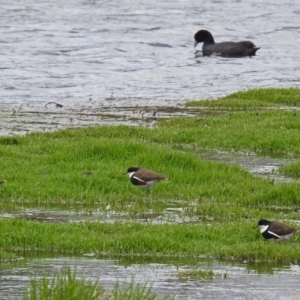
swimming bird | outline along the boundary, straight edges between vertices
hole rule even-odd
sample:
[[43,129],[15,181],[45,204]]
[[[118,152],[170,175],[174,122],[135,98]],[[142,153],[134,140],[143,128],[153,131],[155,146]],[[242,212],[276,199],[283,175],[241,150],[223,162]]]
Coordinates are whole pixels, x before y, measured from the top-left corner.
[[229,42],[225,42],[215,43],[214,39],[212,35],[209,31],[205,30],[200,30],[194,35],[195,43],[195,48],[198,43],[203,42],[202,51],[204,56],[208,56],[214,53],[223,57],[235,57],[254,56],[256,52],[261,47],[256,47],[251,41]]
[[159,174],[151,170],[145,169],[146,168],[134,167],[129,167],[126,173],[122,174],[124,175],[128,175],[132,184],[139,187],[146,188],[147,188],[148,192],[150,191],[148,190],[158,182],[167,178],[165,175]]
[[253,227],[255,228],[259,227],[262,235],[266,240],[270,240],[279,241],[288,239],[292,237],[294,233],[296,233],[299,229],[291,227],[290,227],[282,223],[275,221],[269,221],[265,219],[260,219],[258,222],[257,226]]

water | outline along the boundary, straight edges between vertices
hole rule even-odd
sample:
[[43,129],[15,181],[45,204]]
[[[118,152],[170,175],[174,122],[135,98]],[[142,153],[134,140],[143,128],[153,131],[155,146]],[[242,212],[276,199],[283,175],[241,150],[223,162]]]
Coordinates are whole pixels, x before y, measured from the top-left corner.
[[214,161],[222,161],[231,164],[236,164],[243,168],[247,170],[254,175],[267,179],[270,179],[277,182],[288,182],[297,181],[297,179],[288,177],[283,175],[279,173],[279,169],[281,166],[290,164],[295,162],[297,160],[293,158],[275,157],[268,157],[258,156],[254,153],[246,153],[240,154],[224,152],[209,150],[198,154],[201,159],[206,159]]
[[8,219],[13,218],[18,218],[42,222],[61,223],[95,222],[104,223],[135,222],[157,224],[180,224],[184,223],[186,224],[199,223],[200,218],[191,214],[195,209],[196,203],[191,202],[187,204],[186,201],[175,200],[173,201],[162,201],[158,204],[165,206],[162,212],[157,212],[152,208],[139,213],[135,213],[133,214],[126,211],[114,211],[110,209],[105,210],[88,208],[88,210],[74,210],[69,207],[65,210],[58,208],[50,207],[52,208],[33,208],[35,207],[26,208],[22,207],[18,213],[0,213],[0,218]]
[[[0,127],[6,126],[5,134],[16,134],[36,130],[51,130],[63,127],[83,126],[82,118],[78,117],[78,112],[85,108],[89,125],[103,123],[102,117],[94,120],[89,111],[99,110],[103,107],[114,107],[116,112],[122,107],[162,107],[179,105],[190,99],[214,98],[239,90],[262,87],[299,87],[300,71],[300,3],[293,0],[285,0],[274,5],[267,1],[204,1],[153,1],[149,2],[140,0],[130,1],[37,1],[0,1],[1,8],[0,31],[0,55],[1,59],[0,86],[0,111],[6,111],[0,115]],[[195,53],[193,35],[200,29],[209,29],[217,41],[250,39],[261,48],[254,58],[231,59],[212,57],[198,57]],[[66,122],[64,118],[55,118],[57,113],[69,114],[70,121]],[[62,110],[53,105],[45,106],[49,101],[63,105]],[[28,126],[28,118],[35,126]],[[49,122],[53,117],[56,122]],[[13,113],[19,110],[19,114]]]
[[[244,89],[266,87],[299,87],[300,79],[300,3],[293,0],[283,0],[275,4],[268,1],[175,1],[95,1],[58,1],[0,1],[1,8],[0,31],[0,135],[24,134],[33,131],[44,131],[62,128],[106,124],[125,124],[151,126],[157,118],[195,113],[178,107],[187,100],[214,98]],[[27,286],[32,275],[42,275],[45,270],[49,274],[65,265],[76,266],[80,276],[88,276],[91,280],[103,278],[102,283],[110,288],[118,279],[129,282],[133,276],[137,282],[150,282],[157,293],[172,295],[179,299],[297,299],[299,294],[299,266],[289,266],[272,274],[258,275],[242,266],[236,267],[216,264],[208,267],[215,271],[224,270],[229,273],[229,278],[205,283],[194,281],[181,282],[176,278],[177,268],[171,264],[150,264],[146,266],[135,264],[125,267],[114,261],[90,259],[47,258],[31,260],[22,267],[0,268],[0,299],[19,299]],[[210,30],[217,41],[250,39],[261,48],[253,58],[230,59],[214,57],[202,57],[195,53],[193,35],[200,29]],[[58,108],[55,102],[63,106]]]
[[[30,286],[30,279],[45,276],[50,276],[68,266],[77,273],[78,277],[90,281],[98,281],[107,288],[111,288],[118,282],[122,286],[130,283],[133,278],[135,283],[152,285],[152,290],[162,296],[169,295],[177,299],[245,299],[249,300],[260,299],[299,299],[299,279],[300,267],[295,265],[276,267],[261,271],[256,268],[250,268],[245,264],[237,264],[231,265],[214,261],[197,260],[196,265],[184,264],[184,258],[181,262],[175,258],[171,260],[157,259],[151,262],[122,263],[119,259],[107,260],[91,258],[71,258],[65,257],[49,258],[39,258],[27,260],[19,266],[11,267],[1,267],[0,272],[0,299],[22,299],[23,292]],[[227,279],[215,279],[211,281],[203,282],[199,280],[183,280],[178,278],[178,273],[195,269],[200,270],[213,270],[214,273],[227,275]],[[140,262],[143,259],[135,259]]]

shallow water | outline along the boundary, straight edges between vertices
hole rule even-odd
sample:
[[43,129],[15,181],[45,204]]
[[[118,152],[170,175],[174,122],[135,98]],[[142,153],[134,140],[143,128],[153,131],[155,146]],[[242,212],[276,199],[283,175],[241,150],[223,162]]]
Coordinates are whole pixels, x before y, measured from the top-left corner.
[[[22,299],[22,295],[30,283],[30,279],[42,276],[50,276],[68,266],[77,273],[78,277],[93,281],[97,280],[107,288],[111,288],[119,281],[120,286],[130,283],[132,279],[136,283],[152,285],[152,290],[160,295],[169,295],[177,299],[245,299],[249,300],[260,299],[299,299],[299,279],[300,267],[295,265],[270,268],[264,271],[250,267],[245,264],[237,264],[233,265],[211,261],[199,260],[193,265],[185,264],[186,259],[155,259],[151,262],[141,259],[136,259],[137,263],[130,262],[124,263],[117,259],[107,260],[93,258],[70,258],[66,257],[52,258],[41,258],[29,259],[18,265],[11,267],[0,267],[0,299]],[[215,279],[211,281],[203,282],[199,280],[182,280],[177,277],[178,272],[194,270],[211,270],[215,273],[228,275],[226,279]]]
[[[65,127],[81,126],[90,122],[96,124],[92,117],[78,117],[77,113],[85,106],[88,111],[112,106],[118,113],[118,107],[160,107],[175,106],[191,99],[215,98],[235,91],[258,87],[299,87],[300,49],[300,4],[292,0],[284,0],[273,5],[266,1],[206,1],[200,3],[196,1],[115,1],[73,0],[66,2],[60,0],[52,1],[26,1],[26,5],[21,1],[1,1],[0,42],[1,71],[0,76],[0,111],[6,111],[0,118],[0,127],[6,126],[5,134],[19,132],[22,122],[25,128],[31,119],[33,125],[24,131],[40,130],[52,130],[60,127],[60,122]],[[200,28],[210,30],[217,41],[231,40],[235,41],[249,39],[261,48],[254,58],[229,59],[214,57],[202,57],[195,53],[193,36]],[[63,109],[74,114],[69,116],[72,121],[54,117],[56,113],[61,111],[53,104],[48,104],[47,109],[50,114],[41,114],[48,102],[53,102],[63,105]],[[16,114],[15,122],[3,117],[10,114]],[[18,113],[20,109],[32,111],[26,114]],[[104,118],[98,118],[97,123],[105,123]],[[197,51],[202,48],[199,44]]]
[[279,173],[279,167],[285,165],[291,164],[297,160],[292,158],[276,157],[268,157],[258,156],[254,153],[244,153],[244,154],[215,151],[211,150],[212,151],[205,151],[199,152],[198,156],[202,159],[206,159],[214,161],[221,161],[226,162],[232,164],[236,164],[243,168],[247,170],[254,175],[267,179],[273,180],[277,182],[285,182],[298,181],[297,179],[291,178],[283,175]]
[[[179,107],[187,100],[213,98],[225,95],[235,91],[261,87],[300,87],[300,24],[300,4],[292,0],[284,0],[274,5],[267,1],[194,1],[99,1],[95,0],[45,1],[0,1],[1,7],[0,30],[0,135],[18,135],[33,131],[45,131],[63,128],[107,124],[125,124],[151,126],[156,119],[179,115],[194,115],[194,111]],[[229,278],[205,283],[194,281],[180,281],[176,277],[178,270],[174,264],[133,264],[125,267],[116,260],[112,261],[83,258],[48,258],[28,260],[25,265],[0,269],[0,299],[20,299],[32,276],[52,273],[66,265],[76,268],[80,276],[93,280],[100,278],[102,283],[109,287],[113,286],[116,280],[130,282],[132,276],[138,282],[149,282],[157,293],[173,295],[178,299],[299,299],[299,266],[288,266],[272,275],[253,272],[242,266],[235,267],[216,264],[208,266],[199,262],[200,266],[229,274]],[[201,28],[212,31],[216,41],[249,39],[261,48],[253,58],[230,59],[215,57],[202,57],[195,53],[193,37],[194,33]],[[70,218],[76,223],[79,214],[30,210],[27,215],[52,221]],[[192,268],[187,265],[179,269]],[[123,217],[115,214],[116,219]],[[58,108],[55,102],[63,106]]]
[[30,105],[25,106],[21,105],[15,108],[0,104],[0,136],[13,135],[24,135],[31,132],[38,131],[52,131],[67,128],[74,128],[103,125],[119,125],[142,126],[151,127],[155,124],[157,120],[173,117],[184,116],[207,115],[215,114],[219,112],[213,112],[207,109],[199,109],[179,107],[158,106],[148,107],[141,106],[127,107],[117,107],[113,104],[110,106],[94,106],[87,101],[73,108],[57,107],[53,104],[46,107],[33,107]]
[[42,222],[66,223],[89,222],[109,223],[122,222],[131,222],[129,221],[156,224],[176,223],[177,224],[185,223],[187,224],[199,222],[199,217],[190,215],[190,211],[195,206],[192,202],[187,204],[185,201],[173,201],[173,207],[168,207],[171,203],[162,202],[167,207],[161,212],[156,212],[152,209],[148,209],[143,212],[133,214],[125,211],[119,211],[94,209],[90,208],[86,211],[73,210],[69,208],[66,210],[51,208],[48,209],[44,208],[22,208],[20,213],[0,213],[0,218],[8,219],[13,218],[17,218],[37,221]]

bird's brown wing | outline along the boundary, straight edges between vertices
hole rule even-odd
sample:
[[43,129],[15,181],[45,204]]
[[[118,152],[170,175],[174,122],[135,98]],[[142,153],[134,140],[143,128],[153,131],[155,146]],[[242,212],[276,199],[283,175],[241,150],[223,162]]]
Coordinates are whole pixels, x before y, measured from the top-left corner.
[[298,230],[294,228],[286,225],[279,222],[274,221],[272,224],[271,228],[269,228],[270,231],[275,232],[276,232],[276,234],[280,236],[289,234],[295,231],[297,231]]
[[167,178],[165,175],[159,174],[150,170],[146,169],[139,169],[134,175],[134,176],[139,178],[145,181],[155,180],[160,181],[158,180],[163,180]]

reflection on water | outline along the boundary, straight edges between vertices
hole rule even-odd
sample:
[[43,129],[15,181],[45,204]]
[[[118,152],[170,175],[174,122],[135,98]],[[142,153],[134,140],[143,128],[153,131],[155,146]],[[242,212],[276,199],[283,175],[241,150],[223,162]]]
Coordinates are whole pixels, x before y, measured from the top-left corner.
[[[29,285],[30,279],[45,276],[50,276],[67,266],[76,271],[78,277],[93,281],[98,281],[107,288],[112,288],[118,282],[122,285],[128,283],[133,279],[135,283],[147,284],[152,287],[153,291],[161,295],[169,295],[177,299],[274,299],[297,299],[299,292],[299,266],[283,266],[274,268],[270,267],[267,273],[263,272],[257,273],[258,268],[248,268],[247,265],[218,263],[214,261],[194,260],[191,265],[187,259],[174,258],[170,260],[160,258],[150,262],[146,259],[134,258],[130,261],[114,258],[110,260],[91,258],[70,258],[66,257],[52,258],[40,258],[26,259],[23,263],[9,267],[0,267],[0,299],[22,299],[23,292]],[[216,279],[206,282],[194,280],[179,280],[177,275],[179,271],[198,270],[213,270],[214,273],[227,274],[227,279]]]

